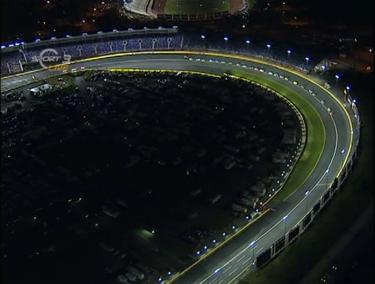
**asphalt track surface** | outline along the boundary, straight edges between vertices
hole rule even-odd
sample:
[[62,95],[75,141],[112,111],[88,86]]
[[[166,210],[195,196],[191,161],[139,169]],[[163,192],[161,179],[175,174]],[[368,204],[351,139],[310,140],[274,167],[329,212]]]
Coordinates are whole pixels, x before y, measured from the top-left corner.
[[[240,73],[244,76],[254,74],[263,74],[258,70],[254,70],[254,67],[265,69],[263,73],[270,80],[276,81],[302,96],[318,113],[323,122],[326,136],[323,152],[313,171],[306,174],[306,180],[296,191],[274,207],[260,218],[224,245],[215,244],[221,248],[213,250],[213,245],[208,244],[210,248],[197,263],[182,272],[176,273],[169,278],[165,277],[165,282],[182,284],[205,283],[220,283],[224,284],[233,283],[246,271],[253,268],[254,259],[281,237],[296,226],[312,208],[339,174],[354,148],[357,132],[352,130],[356,123],[351,111],[351,107],[342,103],[343,98],[336,97],[330,92],[308,78],[291,70],[249,58],[246,59],[238,56],[218,54],[187,53],[160,53],[156,54],[136,53],[111,57],[104,57],[71,63],[68,68],[72,71],[84,69],[100,69],[123,68],[162,70],[191,71],[221,75],[225,72]],[[1,87],[2,92],[19,87],[50,76],[62,74],[62,71],[52,71],[46,69],[2,78]],[[268,71],[288,77],[288,81],[277,76],[269,75]],[[333,115],[328,111],[328,107],[333,111]],[[292,98],[286,98],[292,102]],[[292,82],[297,81],[297,85]]]

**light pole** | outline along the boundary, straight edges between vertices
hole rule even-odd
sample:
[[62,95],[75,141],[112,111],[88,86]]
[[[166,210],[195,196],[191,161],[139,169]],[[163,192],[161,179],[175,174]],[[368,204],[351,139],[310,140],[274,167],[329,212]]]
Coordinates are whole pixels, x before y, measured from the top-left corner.
[[224,36],[224,39],[226,46],[227,49],[227,44],[229,39],[228,36]]
[[203,44],[204,48],[206,48],[206,40],[205,42],[206,36],[202,34],[200,37],[201,37]]
[[335,74],[336,84],[336,89],[338,87],[340,76],[339,74]]
[[271,46],[271,44],[266,44],[266,46],[269,53]]
[[247,50],[249,50],[250,44],[251,42],[248,38],[245,42],[247,46]]
[[310,58],[309,57],[305,57],[306,65],[308,65]]
[[253,241],[252,241],[249,246],[250,247],[252,248],[252,256],[253,264],[255,264],[255,243],[257,242]]
[[338,84],[338,82],[339,78],[340,80],[340,75],[339,74],[335,74],[336,84],[336,88]]
[[354,113],[356,114],[356,109],[355,111],[356,103],[356,99],[353,99],[351,105],[351,107]]
[[305,195],[306,203],[305,201],[306,204],[306,211],[308,211],[308,196],[310,192],[311,191],[307,191],[306,190]]
[[346,101],[350,103],[351,103],[350,98],[349,92],[350,90],[350,86],[346,86],[346,87],[343,92],[344,93],[344,97],[345,101]]
[[288,217],[288,215],[287,215],[283,217],[282,220],[284,223],[284,237],[286,234],[286,221]]

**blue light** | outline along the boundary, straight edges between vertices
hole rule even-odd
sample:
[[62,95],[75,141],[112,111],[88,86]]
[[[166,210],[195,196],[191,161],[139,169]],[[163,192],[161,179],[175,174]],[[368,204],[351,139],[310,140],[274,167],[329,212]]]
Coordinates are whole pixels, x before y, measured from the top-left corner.
[[205,35],[201,35],[201,39],[205,39],[207,37]]
[[288,54],[291,54],[291,50],[289,48],[287,51]]
[[250,44],[251,43],[250,40],[246,40],[246,44]]
[[252,241],[249,246],[250,247],[252,247],[255,243],[255,241]]
[[14,44],[9,44],[8,47],[14,47]]
[[6,48],[6,46],[2,45],[1,48],[2,49]]
[[267,44],[267,46],[266,44],[267,48],[271,48],[271,44]]
[[349,91],[350,90],[350,86],[346,86],[346,90]]
[[288,216],[288,215],[287,215],[283,217],[284,222],[287,218]]
[[309,57],[305,57],[305,60],[308,61],[310,60]]
[[335,76],[336,79],[339,79],[340,77],[337,73]]
[[216,273],[220,271],[220,268],[219,268],[215,270],[214,273]]
[[224,38],[225,41],[228,41],[229,39],[226,35]]

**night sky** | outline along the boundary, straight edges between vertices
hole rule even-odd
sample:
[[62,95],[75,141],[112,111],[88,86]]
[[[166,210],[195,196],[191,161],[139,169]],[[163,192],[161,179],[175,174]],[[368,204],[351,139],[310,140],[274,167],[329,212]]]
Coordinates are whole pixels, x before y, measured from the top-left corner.
[[[56,3],[54,9],[46,11],[43,7],[47,1],[37,0],[2,0],[2,13],[1,42],[11,41],[18,39],[28,40],[35,39],[35,33],[38,29],[37,20],[43,18],[50,17],[50,21],[54,23],[58,28],[57,36],[62,36],[66,33],[79,33],[81,30],[72,23],[82,18],[88,9],[101,1],[89,0],[82,0],[78,1],[70,0],[61,0],[57,2],[51,0],[51,3]],[[318,19],[320,24],[346,24],[352,26],[372,25],[373,21],[374,1],[370,0],[344,1],[340,0],[291,0],[286,2],[298,7],[305,17],[312,19]],[[98,21],[93,29],[104,30],[108,30],[126,28],[135,24],[118,16],[106,15],[100,22]],[[120,8],[121,0],[108,1]],[[257,3],[261,4],[266,0],[262,0]],[[278,1],[269,1],[272,3],[278,3]],[[214,25],[220,25],[219,21]]]

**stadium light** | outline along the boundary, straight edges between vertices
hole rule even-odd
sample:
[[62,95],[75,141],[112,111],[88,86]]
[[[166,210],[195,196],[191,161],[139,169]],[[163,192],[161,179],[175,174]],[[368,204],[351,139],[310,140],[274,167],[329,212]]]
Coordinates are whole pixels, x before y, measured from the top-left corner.
[[246,40],[246,42],[245,40],[246,44],[250,44],[251,43],[250,40]]
[[201,39],[205,39],[207,37],[205,35],[201,35]]
[[226,35],[224,38],[225,41],[228,41],[229,39]]
[[287,51],[288,55],[290,55],[292,51],[289,49]]
[[266,44],[266,46],[269,50],[271,48],[271,44]]
[[310,59],[309,57],[305,57],[306,62],[308,63]]

